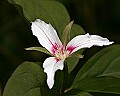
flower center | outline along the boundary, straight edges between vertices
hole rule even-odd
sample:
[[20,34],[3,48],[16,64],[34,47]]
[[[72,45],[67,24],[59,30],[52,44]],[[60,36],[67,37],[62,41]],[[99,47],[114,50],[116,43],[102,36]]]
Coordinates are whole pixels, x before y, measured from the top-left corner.
[[66,48],[62,48],[58,49],[58,51],[56,55],[57,58],[61,60],[66,58],[67,56],[68,58],[68,55],[65,49]]

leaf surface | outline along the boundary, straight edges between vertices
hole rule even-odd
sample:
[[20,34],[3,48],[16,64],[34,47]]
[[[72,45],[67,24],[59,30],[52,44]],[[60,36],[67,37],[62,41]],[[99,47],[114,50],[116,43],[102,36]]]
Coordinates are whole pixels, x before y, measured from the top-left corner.
[[9,2],[13,4],[17,4],[21,6],[23,10],[23,13],[26,18],[29,22],[35,21],[36,19],[40,19],[48,23],[53,24],[51,25],[55,28],[61,38],[61,36],[63,31],[66,25],[70,22],[70,18],[68,13],[66,9],[60,2],[53,0],[29,0],[30,1],[26,0],[8,0]]
[[[25,62],[20,65],[18,67],[14,72],[8,81],[5,87],[4,91],[3,96],[49,96],[47,95],[51,96],[59,94],[59,90],[54,88],[51,90],[50,91],[46,84],[46,82],[45,73],[44,73],[42,68],[37,64],[32,62]],[[58,83],[57,81],[56,83]]]
[[120,63],[119,65],[120,59],[120,45],[114,45],[110,46],[106,48],[105,48],[96,54],[86,62],[79,72],[78,73],[74,81],[73,86],[75,86],[75,88],[79,88],[78,89],[90,92],[102,92],[109,93],[120,94]]

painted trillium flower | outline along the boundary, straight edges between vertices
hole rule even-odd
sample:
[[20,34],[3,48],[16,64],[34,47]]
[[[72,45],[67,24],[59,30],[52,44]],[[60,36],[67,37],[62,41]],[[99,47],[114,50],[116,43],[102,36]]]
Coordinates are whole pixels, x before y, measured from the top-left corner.
[[84,35],[79,35],[75,37],[70,41],[69,40],[68,44],[62,44],[62,43],[59,38],[56,31],[51,25],[52,24],[48,24],[43,21],[39,19],[37,19],[33,22],[32,23],[31,29],[33,33],[33,35],[35,35],[38,39],[39,43],[44,47],[51,53],[53,57],[50,57],[45,60],[43,64],[44,72],[47,73],[47,83],[49,88],[51,89],[53,87],[54,83],[54,77],[55,73],[58,69],[63,70],[64,66],[64,60],[68,57],[74,52],[75,52],[80,49],[85,48],[89,48],[93,46],[98,46],[109,45],[113,43],[114,42],[110,42],[107,38],[100,37],[102,36],[94,35],[89,35],[88,33]]

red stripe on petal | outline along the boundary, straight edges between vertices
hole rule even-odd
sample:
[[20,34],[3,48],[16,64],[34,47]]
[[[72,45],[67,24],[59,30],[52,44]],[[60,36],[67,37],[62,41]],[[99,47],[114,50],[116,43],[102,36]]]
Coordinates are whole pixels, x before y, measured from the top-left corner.
[[70,53],[69,54],[77,47],[73,46],[69,46],[69,48],[68,46],[66,50]]
[[55,43],[56,44],[52,45],[52,54],[56,55],[55,54],[57,51],[58,53],[58,51],[61,47],[59,44]]
[[55,58],[56,62],[56,63],[60,60],[58,58]]

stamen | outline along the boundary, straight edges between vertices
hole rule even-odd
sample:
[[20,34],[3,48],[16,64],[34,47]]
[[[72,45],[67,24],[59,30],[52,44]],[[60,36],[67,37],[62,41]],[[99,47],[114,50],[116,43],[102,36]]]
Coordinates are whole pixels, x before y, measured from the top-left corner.
[[60,60],[65,59],[67,56],[68,58],[68,52],[67,52],[65,47],[64,46],[60,46],[56,43],[55,43],[52,48],[52,51],[53,55],[57,58],[56,61],[56,62]]

